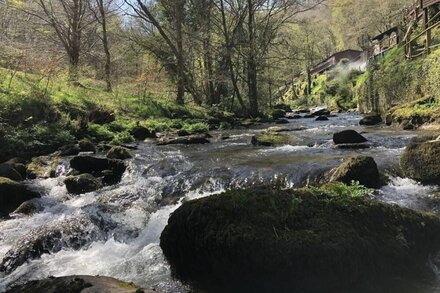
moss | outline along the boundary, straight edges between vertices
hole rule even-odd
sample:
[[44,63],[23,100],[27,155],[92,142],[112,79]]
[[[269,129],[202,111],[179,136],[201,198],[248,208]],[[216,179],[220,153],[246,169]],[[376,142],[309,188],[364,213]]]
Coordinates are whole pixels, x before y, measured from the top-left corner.
[[217,292],[392,292],[393,286],[402,286],[403,290],[394,292],[414,292],[400,282],[412,280],[423,275],[435,279],[425,264],[430,254],[438,252],[440,241],[440,220],[436,217],[397,207],[383,204],[364,196],[348,196],[345,192],[332,194],[302,190],[283,190],[261,187],[252,189],[228,191],[222,194],[187,202],[173,213],[161,236],[160,244],[175,276],[194,287]]
[[400,164],[405,176],[426,183],[440,184],[440,141],[429,140],[426,138],[420,138],[410,142],[407,146],[401,158]]

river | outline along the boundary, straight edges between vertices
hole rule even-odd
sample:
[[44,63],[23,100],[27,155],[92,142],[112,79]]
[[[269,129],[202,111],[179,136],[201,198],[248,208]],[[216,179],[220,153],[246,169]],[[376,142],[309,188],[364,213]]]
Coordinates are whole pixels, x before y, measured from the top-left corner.
[[[254,128],[212,132],[212,143],[203,145],[192,145],[156,146],[152,141],[138,144],[124,177],[118,185],[107,187],[98,191],[79,196],[68,195],[63,183],[68,167],[67,160],[60,177],[30,181],[26,183],[42,191],[43,196],[39,201],[43,210],[31,216],[18,217],[0,222],[0,259],[14,249],[14,243],[20,239],[31,238],[42,231],[42,226],[46,231],[61,225],[69,225],[70,221],[80,220],[84,223],[79,234],[81,247],[74,247],[66,241],[66,245],[45,253],[0,276],[0,292],[12,284],[45,277],[79,274],[110,276],[162,292],[187,292],[186,288],[170,277],[170,270],[158,245],[160,234],[167,222],[169,215],[184,201],[221,192],[226,189],[270,182],[289,187],[296,187],[314,179],[324,172],[338,165],[348,156],[358,154],[373,156],[381,171],[391,176],[390,183],[374,193],[380,200],[416,209],[437,212],[438,207],[432,198],[439,188],[431,186],[423,186],[412,180],[398,177],[398,162],[405,145],[411,138],[419,134],[415,131],[405,131],[383,126],[375,127],[362,127],[358,125],[360,115],[346,113],[326,121],[318,122],[313,119],[290,120],[286,127],[295,128],[304,126],[303,130],[290,132],[302,139],[297,144],[274,147],[255,147],[250,144],[251,137],[271,125],[263,125]],[[335,148],[332,141],[332,134],[347,128],[354,129],[362,133],[372,145],[369,149],[355,150],[343,150]],[[226,135],[229,139],[220,139]]]

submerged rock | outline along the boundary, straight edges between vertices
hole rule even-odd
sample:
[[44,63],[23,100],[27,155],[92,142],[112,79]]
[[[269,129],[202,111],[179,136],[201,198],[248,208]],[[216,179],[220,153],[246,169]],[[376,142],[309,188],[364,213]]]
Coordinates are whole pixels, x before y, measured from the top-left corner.
[[279,126],[273,126],[268,128],[267,127],[266,132],[276,132],[274,133],[281,132],[287,132],[291,130],[287,127]]
[[362,185],[369,188],[377,188],[381,186],[379,171],[376,163],[372,157],[362,156],[349,158],[335,170],[330,179],[330,181],[337,181],[345,183],[350,184],[354,181],[358,181]]
[[345,130],[340,132],[334,133],[333,138],[333,140],[336,145],[343,144],[357,144],[367,142],[367,139],[360,134],[354,130]]
[[203,135],[191,135],[183,137],[164,137],[160,139],[157,143],[159,145],[184,144],[186,145],[195,144],[203,144],[210,143],[210,142],[207,138],[207,136],[202,134]]
[[440,184],[440,140],[431,140],[431,138],[418,138],[411,141],[406,147],[401,158],[400,163],[402,169],[405,176],[424,183]]
[[[404,285],[406,281],[422,278],[426,282],[435,282],[435,275],[426,265],[430,255],[436,255],[440,247],[440,221],[437,217],[382,203],[363,197],[336,196],[299,190],[278,190],[261,188],[246,190],[234,190],[218,195],[186,202],[172,214],[160,238],[160,245],[172,269],[173,275],[190,284],[197,290],[212,292],[413,292]],[[396,287],[401,287],[406,290],[392,291]]]
[[132,158],[132,156],[130,152],[127,148],[119,146],[113,146],[107,153],[107,158],[114,159],[124,160],[127,159]]
[[27,261],[38,258],[45,253],[54,253],[59,251],[64,248],[79,249],[91,241],[99,239],[94,226],[88,218],[83,217],[79,218],[70,218],[38,227],[28,233],[18,240],[5,255],[0,265],[0,271],[8,274]]
[[12,212],[24,202],[31,199],[35,198],[40,197],[39,193],[34,191],[29,190],[25,185],[15,182],[8,178],[0,177],[0,216],[7,215]]
[[80,275],[76,276],[51,277],[40,280],[34,280],[22,285],[15,286],[7,291],[7,293],[33,293],[37,292],[52,293],[84,293],[88,292],[90,293],[94,292],[117,293],[151,293],[155,291],[142,288],[134,284],[121,281],[110,277],[100,276],[93,276]]
[[82,175],[74,176],[70,176],[66,178],[64,182],[66,186],[66,188],[69,193],[76,194],[81,194],[90,192],[95,191],[101,188],[102,187],[102,183],[92,175],[90,174],[80,174]]
[[43,209],[41,205],[35,200],[29,200],[24,202],[15,210],[14,210],[13,214],[31,215]]
[[251,142],[254,146],[271,146],[287,144],[295,142],[300,140],[297,136],[285,134],[277,133],[262,133],[253,136]]
[[319,116],[314,120],[317,121],[327,121],[330,119],[326,116]]
[[283,118],[278,118],[280,119],[276,119],[275,122],[277,124],[289,124],[289,121],[287,119]]
[[379,124],[383,121],[381,116],[379,115],[367,115],[360,120],[359,124],[362,125],[371,126]]

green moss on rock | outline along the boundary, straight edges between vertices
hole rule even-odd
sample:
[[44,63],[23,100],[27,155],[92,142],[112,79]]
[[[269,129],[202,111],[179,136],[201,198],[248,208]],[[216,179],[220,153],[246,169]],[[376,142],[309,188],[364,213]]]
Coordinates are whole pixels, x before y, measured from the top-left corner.
[[331,177],[330,181],[332,182],[336,181],[345,183],[350,185],[353,181],[355,182],[359,182],[360,184],[369,188],[378,188],[380,185],[380,177],[377,165],[372,157],[362,156],[356,157],[350,157],[342,164],[337,168],[335,170]]
[[176,277],[194,287],[211,292],[389,292],[393,286],[401,287],[405,290],[393,292],[409,292],[405,282],[421,276],[433,281],[431,272],[425,265],[429,255],[438,252],[440,241],[440,220],[436,217],[395,206],[386,205],[363,196],[356,197],[338,196],[299,190],[280,190],[265,188],[236,190],[185,203],[172,214],[161,236],[160,245]]
[[407,146],[401,158],[400,164],[405,176],[424,183],[429,183],[440,184],[440,140],[431,140],[428,138],[418,138],[410,142]]

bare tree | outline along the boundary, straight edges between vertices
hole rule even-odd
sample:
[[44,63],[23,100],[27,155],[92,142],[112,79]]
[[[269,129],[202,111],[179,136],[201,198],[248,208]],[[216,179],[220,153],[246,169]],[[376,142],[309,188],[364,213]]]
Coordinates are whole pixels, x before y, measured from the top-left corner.
[[112,87],[111,76],[112,72],[111,63],[111,56],[109,39],[108,32],[108,20],[116,11],[111,9],[114,2],[113,0],[94,0],[95,7],[92,6],[91,9],[97,22],[100,24],[102,32],[99,38],[101,39],[105,56],[104,68],[105,74],[106,89],[108,92],[112,92]]
[[63,46],[68,57],[69,65],[69,79],[72,81],[78,81],[78,67],[81,54],[87,39],[84,35],[94,32],[93,26],[95,21],[91,16],[88,0],[60,0],[56,1],[46,0],[38,0],[29,6],[23,9],[25,12],[30,14],[53,28],[59,41]]

